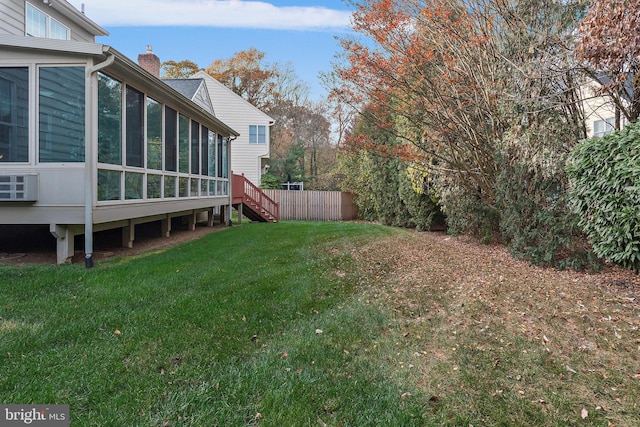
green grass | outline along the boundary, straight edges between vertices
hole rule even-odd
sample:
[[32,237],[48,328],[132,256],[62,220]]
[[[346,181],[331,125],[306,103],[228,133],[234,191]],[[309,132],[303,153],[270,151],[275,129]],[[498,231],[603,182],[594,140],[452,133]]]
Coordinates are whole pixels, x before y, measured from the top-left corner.
[[[102,260],[90,271],[82,265],[14,267],[0,264],[0,403],[39,404],[69,404],[73,426],[612,426],[640,426],[640,367],[637,361],[640,342],[640,312],[633,294],[608,292],[604,273],[595,276],[536,268],[501,255],[500,250],[423,233],[359,223],[282,222],[275,224],[250,223],[228,228],[171,249],[134,258]],[[614,274],[615,281],[632,285],[635,275]]]
[[362,242],[395,232],[387,228],[358,224],[320,224],[304,223],[250,224],[231,228],[163,252],[99,263],[89,271],[78,265],[59,266],[0,267],[0,402],[70,404],[72,426],[226,425],[420,425],[424,423],[421,400],[401,398],[405,392],[403,376],[393,372],[387,362],[390,316],[383,309],[359,300],[349,250]]

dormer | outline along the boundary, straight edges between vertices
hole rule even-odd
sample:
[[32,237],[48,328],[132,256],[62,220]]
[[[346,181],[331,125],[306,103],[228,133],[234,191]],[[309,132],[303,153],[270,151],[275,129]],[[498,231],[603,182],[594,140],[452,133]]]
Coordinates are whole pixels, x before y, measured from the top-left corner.
[[107,31],[85,16],[84,11],[79,11],[65,0],[8,0],[9,4],[0,8],[0,34],[7,34],[43,38],[89,42],[95,42],[95,37],[108,35]]

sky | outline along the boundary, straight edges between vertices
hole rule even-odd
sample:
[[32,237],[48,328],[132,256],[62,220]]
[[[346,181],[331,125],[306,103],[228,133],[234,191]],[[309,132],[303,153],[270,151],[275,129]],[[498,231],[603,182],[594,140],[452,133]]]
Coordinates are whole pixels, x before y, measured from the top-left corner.
[[340,0],[90,0],[67,0],[80,11],[84,8],[86,16],[109,32],[109,36],[98,37],[96,41],[113,47],[136,62],[139,54],[144,53],[147,45],[151,45],[154,53],[163,61],[173,61],[191,60],[204,69],[216,59],[228,59],[237,52],[254,48],[265,53],[264,62],[285,66],[290,63],[299,78],[310,87],[310,99],[319,100],[327,94],[318,78],[318,73],[330,71],[336,54],[342,51],[335,36],[346,37],[350,30],[351,10]]

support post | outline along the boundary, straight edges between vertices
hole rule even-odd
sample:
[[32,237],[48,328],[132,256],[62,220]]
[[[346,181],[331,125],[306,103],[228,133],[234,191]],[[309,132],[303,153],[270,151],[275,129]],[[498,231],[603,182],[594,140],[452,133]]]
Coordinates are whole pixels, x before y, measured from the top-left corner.
[[170,237],[171,229],[171,219],[168,215],[165,219],[161,220],[161,235],[164,237]]
[[214,209],[212,206],[208,211],[208,215],[207,226],[209,227],[213,227],[214,225]]
[[129,220],[127,226],[122,227],[122,247],[127,248],[133,248],[133,242],[135,239],[135,226],[132,220]]
[[188,230],[191,231],[195,231],[197,219],[197,215],[196,211],[194,211],[189,215],[187,217],[187,222]]
[[74,234],[68,225],[50,224],[50,232],[56,239],[56,250],[57,264],[61,264],[70,263],[74,253]]

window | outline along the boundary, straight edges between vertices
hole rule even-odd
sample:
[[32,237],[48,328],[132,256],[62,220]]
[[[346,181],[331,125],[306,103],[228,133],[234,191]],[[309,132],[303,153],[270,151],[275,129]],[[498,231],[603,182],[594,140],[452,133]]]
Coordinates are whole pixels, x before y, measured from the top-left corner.
[[23,66],[14,68],[0,68],[0,162],[28,162],[28,135],[28,68]]
[[98,201],[121,200],[121,173],[117,171],[103,170],[98,170]]
[[190,172],[193,174],[201,174],[199,169],[200,163],[199,153],[200,141],[199,139],[200,135],[200,126],[198,122],[191,120],[191,165]]
[[143,181],[144,175],[140,173],[125,172],[125,199],[129,200],[136,199],[143,199]]
[[214,131],[209,131],[208,142],[208,176],[216,176],[216,135]]
[[83,162],[85,151],[85,67],[41,67],[39,77],[39,158],[41,162]]
[[266,144],[266,125],[249,125],[249,143],[254,144],[258,143],[259,144]]
[[126,90],[126,166],[143,167],[144,133],[144,94],[128,86]]
[[223,176],[223,155],[222,157],[223,149],[223,136],[221,135],[217,135],[217,147],[216,151],[217,165],[217,177],[222,178]]
[[162,180],[162,175],[153,175],[149,174],[147,177],[147,198],[152,199],[156,199],[161,198]]
[[[165,157],[165,170],[176,172],[177,170],[177,112],[169,107],[165,107],[165,145],[164,149]],[[175,197],[175,189],[173,193],[171,197]],[[166,190],[165,192],[165,198],[166,196]]]
[[122,83],[103,73],[98,73],[98,162],[118,165],[122,165]]
[[615,119],[612,117],[601,120],[597,120],[593,122],[593,128],[594,136],[600,137],[614,132],[615,128]]
[[210,132],[206,126],[202,126],[201,131],[201,172],[200,170],[201,175],[208,176],[209,174],[208,146],[209,142],[209,136]]
[[26,36],[64,40],[70,40],[70,30],[59,22],[45,13],[28,3],[26,4]]
[[151,98],[147,98],[147,168],[157,170],[162,170],[162,108],[161,104]]
[[189,118],[181,114],[179,115],[178,132],[178,171],[184,173],[189,173]]

